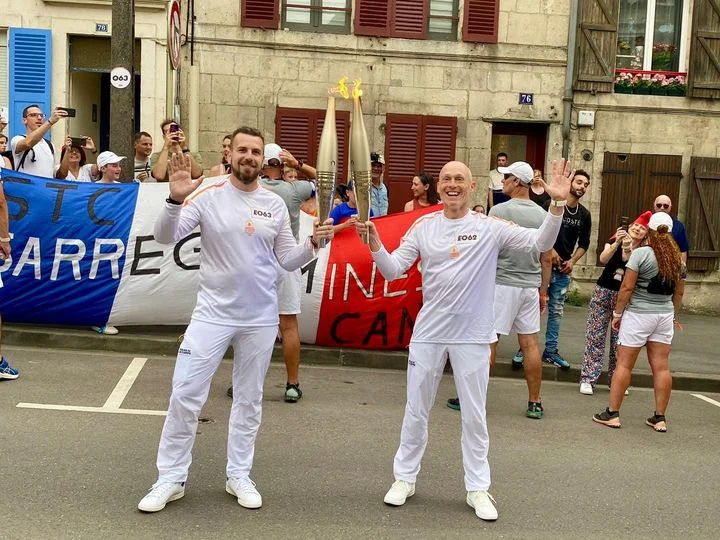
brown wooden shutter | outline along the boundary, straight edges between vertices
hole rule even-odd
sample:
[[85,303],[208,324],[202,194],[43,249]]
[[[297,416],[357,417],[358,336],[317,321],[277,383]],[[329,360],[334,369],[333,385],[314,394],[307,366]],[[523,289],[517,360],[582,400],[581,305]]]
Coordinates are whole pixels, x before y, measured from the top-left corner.
[[413,178],[420,170],[420,157],[422,126],[422,117],[418,115],[388,114],[386,118],[385,145],[385,161],[384,180],[389,190],[389,213],[402,212],[406,202],[412,198],[410,187]]
[[394,0],[394,6],[391,36],[395,37],[417,39],[425,39],[427,32],[427,26],[429,7],[429,0]]
[[688,254],[688,271],[713,271],[717,269],[718,260],[720,256],[720,159],[710,158],[692,157],[691,162],[691,186],[687,200],[686,225],[690,246],[690,250]]
[[499,0],[466,0],[464,8],[463,41],[477,43],[498,43],[498,28]]
[[422,129],[422,149],[420,154],[421,162],[420,170],[430,173],[437,181],[440,171],[445,164],[455,159],[457,118],[451,117],[424,117]]
[[241,26],[246,27],[268,29],[277,29],[279,24],[279,0],[242,0],[241,19]]
[[[349,136],[350,114],[348,111],[336,111],[336,129],[338,140],[338,149],[337,182],[346,184],[348,171],[348,154]],[[321,110],[316,110],[317,119],[315,131],[315,139],[313,144],[314,152],[312,159],[309,163],[315,167],[317,159],[317,153],[324,123],[325,111]]]
[[422,171],[430,172],[437,181],[442,166],[455,158],[457,118],[451,117],[427,116],[396,114],[387,114],[386,119],[386,132],[384,180],[390,190],[389,213],[402,212],[406,202],[412,199],[410,188],[413,177]]
[[593,223],[593,228],[598,228],[597,255],[599,255],[608,239],[615,233],[620,224],[620,218],[626,215],[632,223],[643,211],[653,209],[654,200],[659,195],[664,194],[670,197],[673,202],[677,204],[680,189],[682,156],[672,155],[625,154],[606,152],[604,157],[599,225]]
[[294,157],[307,162],[313,164],[312,158],[315,148],[315,144],[310,134],[315,133],[314,126],[315,111],[311,109],[296,109],[292,108],[278,107],[276,110],[276,119],[275,142],[282,147],[290,151]]
[[390,4],[392,0],[356,0],[355,9],[354,34],[358,35],[378,37],[389,37],[391,33],[391,29],[390,18],[392,13]]
[[575,76],[574,89],[582,91],[612,92],[615,78],[615,61],[617,46],[617,31],[619,11],[619,0],[582,0],[579,5],[576,58],[575,59]]
[[688,96],[704,98],[720,98],[720,3],[716,0],[695,0],[693,11],[693,22],[691,38],[690,69],[688,75]]

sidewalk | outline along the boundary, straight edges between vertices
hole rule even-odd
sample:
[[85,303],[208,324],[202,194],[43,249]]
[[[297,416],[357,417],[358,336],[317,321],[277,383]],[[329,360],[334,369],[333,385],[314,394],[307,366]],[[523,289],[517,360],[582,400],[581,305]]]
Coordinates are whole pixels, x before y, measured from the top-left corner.
[[[15,346],[124,353],[135,356],[165,356],[174,360],[184,326],[121,327],[119,336],[105,336],[97,334],[88,328],[66,327],[51,327],[9,324],[3,328],[4,344],[9,347]],[[709,316],[682,314],[680,319],[685,331],[676,332],[671,353],[670,364],[674,379],[673,384],[674,389],[704,392],[720,392],[720,336],[717,319]],[[398,369],[405,369],[408,355],[403,351],[390,352],[321,347],[303,345],[302,362],[306,364]],[[582,361],[587,307],[566,306],[562,324],[560,353],[569,361],[572,367],[567,373],[549,365],[544,366],[543,379],[578,383]],[[493,376],[517,378],[522,377],[522,371],[512,371],[510,361],[517,348],[516,338],[512,335],[502,339],[498,347],[498,361],[492,372]],[[633,374],[631,386],[652,387],[652,378],[645,354],[641,352]],[[272,360],[282,362],[282,349],[277,345]],[[602,375],[598,385],[606,385],[606,376]],[[544,343],[544,328],[539,342]]]

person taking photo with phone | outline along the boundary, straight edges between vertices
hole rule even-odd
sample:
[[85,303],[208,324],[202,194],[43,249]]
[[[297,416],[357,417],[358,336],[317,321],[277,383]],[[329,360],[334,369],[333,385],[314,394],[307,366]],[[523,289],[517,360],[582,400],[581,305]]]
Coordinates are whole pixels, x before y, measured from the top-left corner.
[[87,164],[87,152],[96,153],[96,147],[91,137],[67,137],[64,146],[62,147],[60,163],[55,173],[55,178],[66,180],[85,182],[92,182],[98,179],[99,175],[99,171],[97,165],[93,164]]
[[[612,316],[627,263],[633,251],[643,245],[648,233],[649,221],[652,214],[649,210],[641,214],[629,227],[627,218],[623,218],[615,234],[608,240],[599,256],[599,261],[605,266],[590,299],[586,328],[585,345],[580,382],[580,393],[584,395],[592,395],[603,368],[608,327],[611,326]],[[611,332],[608,369],[608,385],[610,388],[617,360],[617,346],[618,332],[611,327]]]
[[22,120],[26,128],[26,134],[13,137],[10,144],[13,155],[15,170],[26,173],[49,178],[54,177],[55,168],[54,149],[51,143],[44,138],[55,124],[68,116],[67,111],[60,107],[56,107],[48,119],[38,104],[31,104],[24,108],[22,114]]
[[183,131],[180,125],[172,119],[166,119],[161,124],[161,128],[164,140],[162,151],[151,156],[151,162],[153,165],[151,173],[153,178],[158,182],[168,182],[168,161],[171,155],[178,153],[189,154],[191,163],[191,175],[193,179],[197,179],[203,175],[200,156],[196,153],[191,153],[187,145],[187,141]]

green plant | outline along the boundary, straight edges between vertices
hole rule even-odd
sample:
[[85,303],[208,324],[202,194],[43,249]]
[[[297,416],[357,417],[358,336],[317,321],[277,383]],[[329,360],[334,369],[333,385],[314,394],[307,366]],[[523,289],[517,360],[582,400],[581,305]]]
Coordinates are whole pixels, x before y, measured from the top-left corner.
[[580,293],[579,289],[573,287],[568,293],[566,299],[566,304],[574,306],[581,307],[585,305],[588,299]]

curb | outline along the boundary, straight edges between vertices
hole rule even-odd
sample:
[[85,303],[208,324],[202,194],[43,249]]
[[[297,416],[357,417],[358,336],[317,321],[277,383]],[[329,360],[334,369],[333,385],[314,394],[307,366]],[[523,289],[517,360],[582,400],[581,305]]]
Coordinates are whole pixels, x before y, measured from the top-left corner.
[[[137,356],[148,355],[175,358],[184,327],[148,327],[150,332],[143,332],[143,327],[128,328],[116,336],[101,335],[84,328],[19,325],[8,325],[3,328],[3,345],[66,350],[122,354]],[[302,363],[308,365],[404,370],[407,364],[407,353],[403,351],[374,351],[302,345]],[[720,376],[679,372],[673,372],[673,389],[703,392],[720,393]],[[543,381],[553,381],[577,384],[580,379],[580,367],[571,367],[567,372],[553,366],[543,364]],[[499,359],[490,374],[494,377],[520,379],[524,377],[522,370],[513,370],[509,360]],[[632,376],[632,387],[653,388],[652,373],[635,370]],[[283,362],[281,345],[275,345],[272,361]],[[599,381],[607,380],[604,372]],[[231,358],[232,354],[228,351],[225,358]]]

